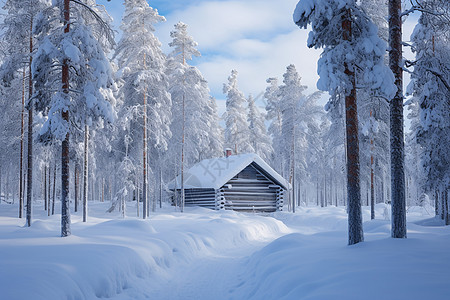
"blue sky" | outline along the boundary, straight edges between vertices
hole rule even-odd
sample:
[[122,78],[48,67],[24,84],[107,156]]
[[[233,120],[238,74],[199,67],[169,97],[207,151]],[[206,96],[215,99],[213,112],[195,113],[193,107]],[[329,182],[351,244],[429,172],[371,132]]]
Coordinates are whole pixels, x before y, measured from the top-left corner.
[[[224,112],[225,104],[222,88],[233,68],[239,71],[238,84],[245,95],[252,94],[256,97],[266,89],[266,79],[270,77],[277,77],[281,83],[283,74],[290,63],[294,64],[301,76],[303,84],[309,87],[308,92],[316,91],[317,73],[317,63],[321,50],[310,49],[306,47],[306,42],[308,30],[300,29],[292,22],[292,14],[298,0],[155,0],[149,0],[149,6],[158,9],[159,13],[165,17],[167,21],[157,26],[155,34],[161,42],[165,53],[169,52],[170,32],[175,24],[180,21],[188,24],[188,31],[199,44],[198,49],[203,55],[190,63],[197,66],[208,81],[212,94],[218,101],[220,112]],[[114,19],[114,26],[118,31],[124,8],[122,0],[113,0],[109,3],[105,0],[97,0],[98,4],[103,4]],[[413,22],[407,21],[404,28],[405,37],[407,41],[413,26]],[[259,106],[264,106],[263,100],[258,99]],[[321,102],[325,102],[328,96],[324,95]]]
[[[188,24],[188,31],[199,44],[198,49],[203,55],[190,63],[199,68],[208,82],[211,90],[211,94],[219,100],[219,106],[223,112],[225,96],[221,90],[233,68],[239,71],[238,82],[240,88],[247,97],[250,93],[257,97],[266,89],[266,79],[270,77],[278,77],[281,83],[283,74],[289,64],[294,63],[303,79],[303,84],[309,86],[311,92],[316,91],[315,84],[318,78],[316,74],[316,64],[320,51],[306,48],[307,30],[301,30],[292,22],[292,14],[298,0],[217,0],[213,1],[205,0],[156,0],[147,2],[168,20],[158,26],[155,34],[161,42],[165,53],[169,53],[170,32],[175,24],[180,21]],[[124,7],[123,1],[115,0],[108,2],[104,0],[98,0],[97,3],[104,5],[115,20],[114,24],[118,30]],[[260,106],[264,105],[261,98],[258,102]]]

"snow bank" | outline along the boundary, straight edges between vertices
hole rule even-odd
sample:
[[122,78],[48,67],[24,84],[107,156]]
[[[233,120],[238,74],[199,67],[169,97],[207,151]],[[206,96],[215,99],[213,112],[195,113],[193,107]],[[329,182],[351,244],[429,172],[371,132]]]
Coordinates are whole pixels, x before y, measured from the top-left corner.
[[384,217],[385,209],[383,204],[376,206],[376,220],[371,220],[369,207],[363,207],[365,242],[347,247],[347,223],[345,207],[300,207],[296,213],[278,212],[265,216],[227,211],[215,211],[199,208],[188,208],[182,214],[169,207],[151,216],[149,220],[135,219],[132,208],[128,208],[129,218],[120,220],[119,213],[113,215],[104,213],[109,205],[102,203],[90,203],[89,223],[82,223],[80,214],[73,214],[72,237],[60,238],[60,215],[47,217],[41,206],[35,207],[32,228],[23,227],[24,221],[16,218],[17,206],[0,205],[0,287],[3,299],[94,299],[98,298],[121,299],[294,299],[409,299],[445,299],[450,293],[450,226],[445,227],[440,219],[431,218],[429,208],[413,207],[408,209],[408,239],[390,239],[390,221]]
[[60,215],[46,217],[40,208],[35,209],[36,216],[31,228],[23,227],[24,220],[5,216],[12,216],[16,214],[16,207],[2,206],[0,221],[0,285],[3,299],[93,299],[98,298],[139,299],[151,297],[152,292],[148,287],[152,278],[166,278],[173,277],[173,266],[187,265],[194,259],[213,253],[217,254],[228,249],[244,247],[255,242],[269,241],[291,231],[282,223],[274,219],[225,211],[221,212],[198,208],[188,209],[182,214],[173,212],[173,208],[168,208],[169,213],[161,213],[151,216],[150,220],[130,219],[110,219],[111,215],[105,215],[108,203],[90,204],[90,213],[97,217],[90,217],[87,223],[82,223],[79,215],[73,215],[72,236],[65,238],[59,237]]
[[[314,227],[306,233],[294,233],[281,237],[250,257],[245,266],[245,270],[235,290],[236,299],[376,299],[446,299],[450,293],[450,275],[448,271],[450,267],[450,227],[444,227],[440,221],[435,218],[408,224],[408,239],[390,239],[390,221],[379,219],[364,222],[365,242],[351,246],[345,246],[346,234],[345,225],[341,223],[342,212],[340,208],[326,208],[321,210],[315,209],[303,209],[299,214],[287,216],[283,212],[274,216],[295,225],[300,229],[311,222]],[[326,228],[335,232],[318,230],[314,234],[314,228],[319,228],[317,222],[324,222]],[[383,207],[377,205],[377,215],[381,215]],[[364,216],[369,215],[370,211],[365,207]],[[412,219],[418,219],[418,213],[414,213]],[[331,215],[332,210],[338,215]]]

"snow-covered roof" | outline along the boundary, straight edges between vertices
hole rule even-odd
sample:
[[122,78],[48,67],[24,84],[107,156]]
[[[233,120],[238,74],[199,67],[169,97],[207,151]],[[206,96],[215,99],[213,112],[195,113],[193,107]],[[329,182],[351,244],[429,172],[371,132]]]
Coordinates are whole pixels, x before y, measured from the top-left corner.
[[[273,181],[286,189],[289,185],[288,181],[286,180],[274,170],[255,153],[250,153],[246,154],[242,154],[204,160],[196,164],[184,173],[184,182],[185,188],[209,188],[218,189],[227,183],[231,179],[249,165],[253,163],[260,167],[263,172]],[[175,182],[177,188],[180,188],[181,182],[181,176],[177,176],[176,181],[172,180],[168,185],[168,189],[175,189]]]

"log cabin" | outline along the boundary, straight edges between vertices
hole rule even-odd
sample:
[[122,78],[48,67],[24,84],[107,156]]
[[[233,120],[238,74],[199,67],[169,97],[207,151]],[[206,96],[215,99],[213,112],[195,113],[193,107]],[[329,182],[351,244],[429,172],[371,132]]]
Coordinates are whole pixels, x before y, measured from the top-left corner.
[[[236,155],[231,155],[228,151],[225,157],[204,160],[196,164],[184,173],[185,206],[199,206],[219,210],[223,209],[247,212],[273,212],[277,210],[283,210],[284,199],[283,199],[289,188],[289,183],[257,155],[253,153]],[[172,197],[173,203],[179,205],[181,197],[181,175],[169,183],[168,188],[173,192]]]

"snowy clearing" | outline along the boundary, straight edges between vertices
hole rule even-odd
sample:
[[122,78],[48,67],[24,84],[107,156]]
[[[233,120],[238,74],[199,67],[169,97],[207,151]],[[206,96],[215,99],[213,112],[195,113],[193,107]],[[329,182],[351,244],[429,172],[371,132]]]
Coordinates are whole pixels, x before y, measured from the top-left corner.
[[279,212],[266,216],[188,207],[185,213],[174,212],[174,208],[168,206],[144,221],[131,216],[136,211],[130,208],[128,219],[121,219],[118,213],[105,213],[109,203],[91,203],[88,223],[83,224],[79,213],[72,215],[72,237],[60,238],[60,215],[46,217],[41,207],[35,206],[32,228],[24,228],[25,221],[15,218],[17,207],[12,205],[0,205],[0,288],[3,292],[3,299],[94,299],[98,298],[119,299],[382,299],[445,299],[450,293],[450,227],[444,227],[440,220],[432,218],[421,208],[410,208],[408,216],[408,240],[390,239],[390,222],[383,219],[384,205],[377,206],[377,220],[367,221],[370,217],[368,208],[364,208],[365,243],[347,247],[347,224],[345,208],[319,207],[300,208],[297,213]]

